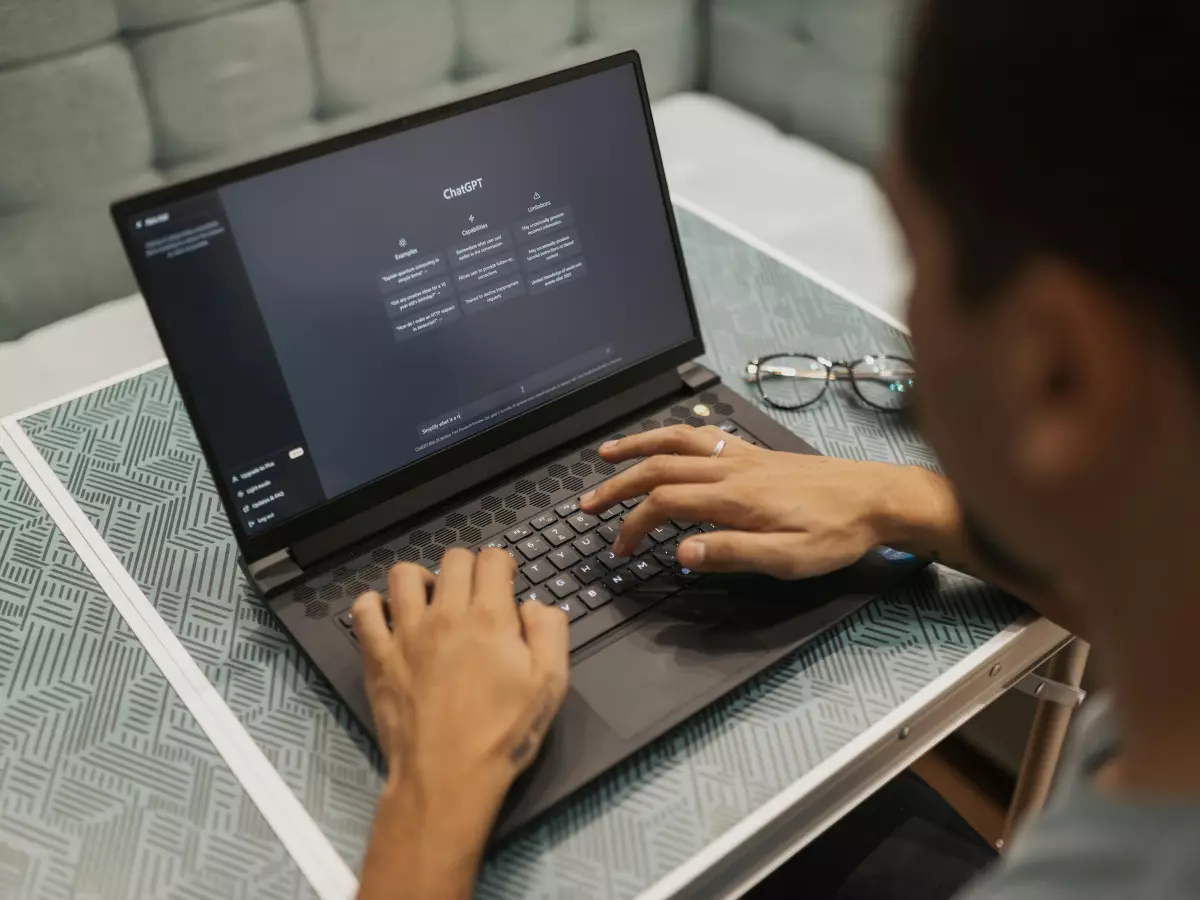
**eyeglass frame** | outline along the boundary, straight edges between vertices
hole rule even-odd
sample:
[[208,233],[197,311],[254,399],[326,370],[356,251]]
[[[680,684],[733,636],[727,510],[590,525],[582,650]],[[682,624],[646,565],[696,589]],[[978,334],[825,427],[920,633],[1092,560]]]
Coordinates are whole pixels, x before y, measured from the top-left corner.
[[[886,407],[873,402],[866,397],[858,385],[853,371],[858,365],[884,359],[906,363],[915,370],[915,362],[909,358],[888,354],[870,354],[851,362],[835,361],[814,353],[793,351],[772,354],[762,357],[755,357],[747,363],[743,376],[745,381],[756,386],[763,401],[772,407],[783,410],[794,410],[803,409],[813,405],[825,397],[831,382],[838,380],[838,371],[844,370],[856,394],[863,403],[875,410],[891,413],[903,412],[904,407]],[[760,367],[771,360],[787,357],[801,357],[815,360],[825,367],[826,377],[818,394],[811,400],[795,405],[786,405],[777,402],[768,397],[760,379]]]

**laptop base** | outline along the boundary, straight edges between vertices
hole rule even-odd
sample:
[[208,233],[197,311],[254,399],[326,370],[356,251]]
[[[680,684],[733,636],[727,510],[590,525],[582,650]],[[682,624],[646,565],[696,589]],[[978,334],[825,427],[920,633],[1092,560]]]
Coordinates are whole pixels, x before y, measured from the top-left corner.
[[[674,592],[620,595],[572,623],[572,687],[536,764],[518,781],[503,809],[493,837],[503,838],[716,699],[784,657],[901,580],[913,569],[873,553],[852,567],[824,578],[788,583],[761,576],[704,576]],[[433,515],[405,525],[352,558],[333,562],[298,585],[269,597],[267,604],[363,725],[373,731],[357,645],[347,619],[349,608],[361,592],[384,587],[388,568],[399,561],[413,561],[434,568],[447,546],[481,546],[567,503],[632,463],[615,466],[601,461],[594,448],[614,434],[629,434],[680,422],[694,425],[736,423],[740,436],[772,449],[814,454],[810,446],[721,384],[694,394],[684,389],[674,398],[577,442],[576,446],[476,491]],[[580,640],[585,625],[599,636]]]

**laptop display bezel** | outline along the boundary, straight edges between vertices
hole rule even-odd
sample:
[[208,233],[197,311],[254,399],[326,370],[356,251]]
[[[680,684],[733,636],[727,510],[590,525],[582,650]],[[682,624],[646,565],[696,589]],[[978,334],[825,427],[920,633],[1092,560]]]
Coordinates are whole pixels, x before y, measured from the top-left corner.
[[[632,50],[591,62],[203,176],[114,203],[111,214],[170,363],[183,349],[174,345],[162,320],[162,308],[171,302],[170,296],[153,296],[142,280],[137,262],[139,249],[126,223],[141,215],[248,178],[426,125],[467,112],[623,66],[633,66],[670,236],[694,337],[616,373],[481,432],[302,512],[261,533],[247,535],[236,512],[235,497],[223,478],[216,474],[213,479],[242,554],[249,560],[257,560],[302,541],[428,481],[485,457],[524,435],[547,427],[567,415],[601,402],[704,353],[698,319],[661,158],[640,57]],[[197,388],[172,364],[178,390],[193,423],[202,452],[213,474],[221,471],[194,400]]]

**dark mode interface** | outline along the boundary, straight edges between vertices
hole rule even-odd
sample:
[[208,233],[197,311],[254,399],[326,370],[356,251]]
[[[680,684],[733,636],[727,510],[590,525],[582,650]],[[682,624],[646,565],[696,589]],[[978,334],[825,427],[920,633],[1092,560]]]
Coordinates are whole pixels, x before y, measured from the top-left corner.
[[250,535],[548,401],[688,340],[693,334],[632,65],[623,66],[227,185],[123,224],[141,250],[136,265],[219,471],[238,502],[242,525]]

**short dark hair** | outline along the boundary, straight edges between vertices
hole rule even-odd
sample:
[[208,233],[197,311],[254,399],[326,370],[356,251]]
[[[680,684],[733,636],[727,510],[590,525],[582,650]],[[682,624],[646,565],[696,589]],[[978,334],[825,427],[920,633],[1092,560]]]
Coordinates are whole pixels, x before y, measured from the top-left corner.
[[1195,346],[1200,339],[1200,122],[1192,121],[1200,111],[1200,4],[1195,0],[926,0],[917,12],[899,115],[899,152],[917,184],[946,216],[952,235],[957,290],[969,300],[994,292],[1027,261],[1042,254],[1066,259],[1111,285]]

